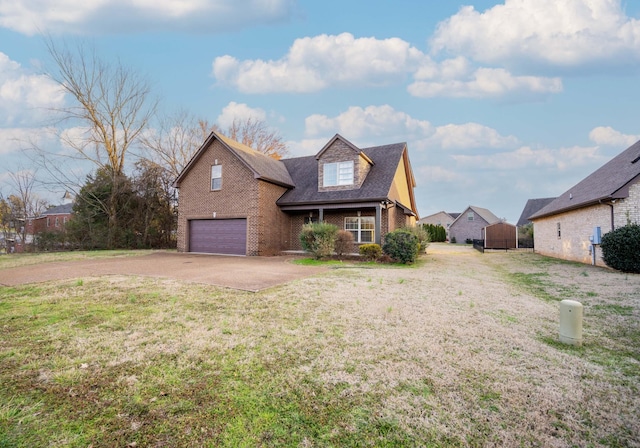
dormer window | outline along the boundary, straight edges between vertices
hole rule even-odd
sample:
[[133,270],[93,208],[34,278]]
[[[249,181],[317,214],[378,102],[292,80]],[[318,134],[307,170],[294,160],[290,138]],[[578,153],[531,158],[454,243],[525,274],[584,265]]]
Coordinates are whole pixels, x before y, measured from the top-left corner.
[[343,162],[327,163],[323,164],[323,187],[351,185],[354,183],[354,163],[352,160]]

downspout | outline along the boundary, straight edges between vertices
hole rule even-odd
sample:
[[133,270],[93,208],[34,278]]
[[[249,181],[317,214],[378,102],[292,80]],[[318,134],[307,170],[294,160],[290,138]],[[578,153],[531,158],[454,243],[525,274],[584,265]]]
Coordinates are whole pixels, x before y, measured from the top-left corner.
[[381,204],[377,204],[375,208],[375,243],[379,245],[381,245]]

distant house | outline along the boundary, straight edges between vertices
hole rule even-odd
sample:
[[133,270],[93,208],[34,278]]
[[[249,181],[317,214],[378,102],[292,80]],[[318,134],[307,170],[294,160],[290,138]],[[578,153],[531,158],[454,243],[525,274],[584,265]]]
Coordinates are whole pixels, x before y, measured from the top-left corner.
[[459,215],[451,224],[449,228],[450,242],[462,243],[468,240],[479,239],[483,239],[483,228],[487,226],[502,221],[487,209],[470,205],[466,210]]
[[445,228],[446,232],[447,239],[449,239],[449,227],[460,214],[461,213],[450,213],[443,211],[441,211],[434,214],[425,217],[418,220],[417,224],[428,224],[439,225]]
[[528,219],[551,202],[557,198],[553,197],[550,198],[541,198],[529,199],[525,205],[525,206],[516,225],[518,227],[522,227],[532,223],[532,221]]
[[355,239],[354,252],[361,243],[382,243],[387,233],[401,227],[416,224],[417,214],[414,193],[415,182],[406,143],[399,143],[361,149],[337,134],[313,156],[276,160],[214,132],[205,141],[175,181],[174,186],[180,189],[178,213],[177,247],[179,252],[192,252],[243,255],[267,255],[286,250],[302,250],[299,235],[304,224],[321,221],[335,224],[341,229],[351,232]]
[[73,211],[73,203],[69,203],[53,207],[48,209],[39,216],[35,218],[31,218],[27,220],[27,234],[34,235],[38,234],[38,233],[51,231],[56,232],[63,231],[68,221],[71,219]]
[[[528,218],[534,223],[535,252],[549,256],[587,263],[593,263],[590,237],[594,234],[594,227],[599,227],[602,234],[629,223],[640,223],[640,141],[634,144],[534,214]],[[595,264],[604,266],[600,248],[596,246]]]

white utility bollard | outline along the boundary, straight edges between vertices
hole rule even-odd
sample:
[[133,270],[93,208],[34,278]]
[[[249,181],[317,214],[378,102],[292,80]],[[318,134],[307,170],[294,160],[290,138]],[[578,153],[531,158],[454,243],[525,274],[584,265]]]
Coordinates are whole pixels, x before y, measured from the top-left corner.
[[560,304],[560,332],[559,336],[560,342],[571,345],[582,346],[582,331],[583,309],[583,305],[579,302],[571,300],[562,300]]

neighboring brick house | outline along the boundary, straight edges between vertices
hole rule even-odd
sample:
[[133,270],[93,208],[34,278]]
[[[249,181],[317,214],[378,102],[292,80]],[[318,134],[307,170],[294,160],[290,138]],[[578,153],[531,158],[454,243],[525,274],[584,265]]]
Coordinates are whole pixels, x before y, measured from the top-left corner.
[[308,222],[325,221],[352,232],[357,244],[372,242],[382,243],[385,234],[399,227],[414,224],[417,216],[414,194],[415,183],[405,143],[401,143],[360,149],[339,135],[334,136],[315,156],[276,160],[219,134],[212,132],[175,181],[174,186],[179,189],[177,246],[179,252],[193,252],[244,255],[268,255],[287,250],[301,250],[299,235],[303,225]]
[[452,223],[449,228],[450,241],[458,243],[464,243],[468,240],[479,239],[483,239],[483,228],[487,226],[502,221],[487,209],[470,205],[466,210],[459,215]]
[[426,224],[439,225],[445,228],[446,234],[447,239],[449,239],[449,227],[461,213],[450,213],[443,211],[441,211],[436,213],[419,219],[418,224]]
[[[594,227],[600,227],[602,234],[629,223],[640,223],[640,141],[634,144],[547,205],[529,218],[534,224],[535,251],[544,255],[586,263],[593,263],[590,236],[594,235]],[[595,264],[604,266],[600,247],[596,246]]]
[[29,219],[27,225],[27,233],[34,235],[41,232],[50,231],[56,232],[63,231],[68,221],[71,219],[73,211],[73,204],[71,203],[61,205],[49,208],[39,216],[37,218]]

